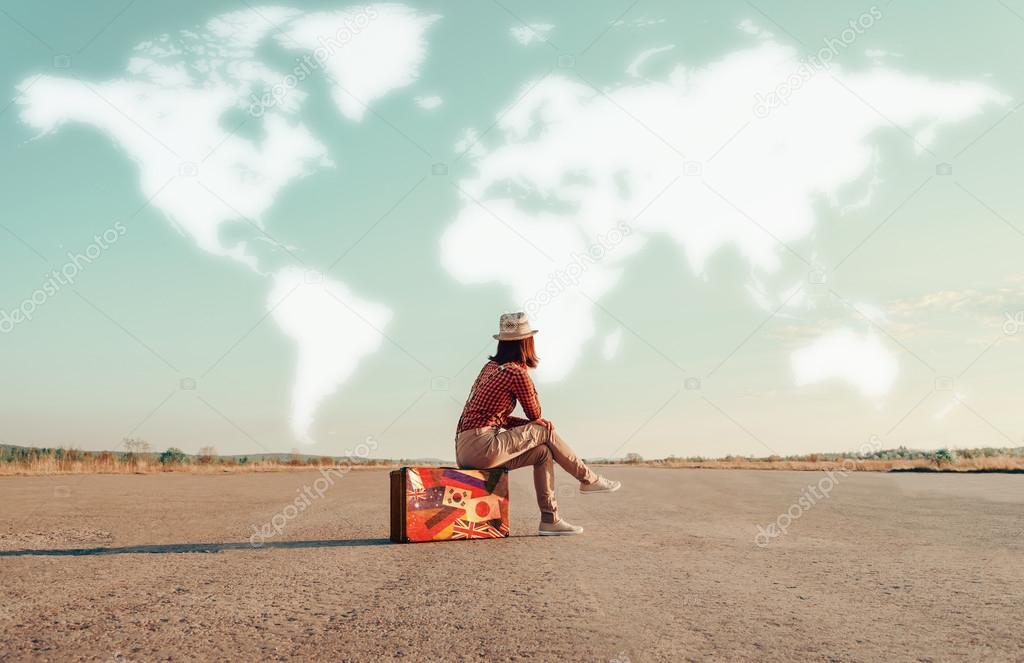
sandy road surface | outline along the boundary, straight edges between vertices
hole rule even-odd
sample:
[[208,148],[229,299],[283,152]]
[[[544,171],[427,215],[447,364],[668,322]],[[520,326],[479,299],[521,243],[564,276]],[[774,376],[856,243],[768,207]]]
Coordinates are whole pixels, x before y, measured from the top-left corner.
[[[626,484],[616,495],[578,496],[560,473],[562,513],[588,529],[580,538],[538,538],[529,472],[513,473],[513,538],[498,541],[395,545],[386,543],[387,477],[384,471],[353,471],[258,550],[246,544],[255,526],[267,522],[319,475],[307,472],[210,476],[165,475],[0,478],[0,660],[378,660],[588,661],[771,660],[868,661],[1024,661],[1024,476],[850,475],[764,547],[755,546],[757,527],[777,520],[821,474],[805,472],[616,469],[606,471]],[[103,554],[67,554],[61,549],[104,548]]]

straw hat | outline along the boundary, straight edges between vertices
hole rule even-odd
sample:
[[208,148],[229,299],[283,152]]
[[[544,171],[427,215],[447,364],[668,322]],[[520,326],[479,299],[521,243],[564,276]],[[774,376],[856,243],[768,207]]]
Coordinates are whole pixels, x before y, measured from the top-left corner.
[[499,333],[492,336],[500,341],[507,341],[520,340],[534,335],[539,331],[530,328],[530,324],[527,315],[522,312],[501,314],[499,322]]

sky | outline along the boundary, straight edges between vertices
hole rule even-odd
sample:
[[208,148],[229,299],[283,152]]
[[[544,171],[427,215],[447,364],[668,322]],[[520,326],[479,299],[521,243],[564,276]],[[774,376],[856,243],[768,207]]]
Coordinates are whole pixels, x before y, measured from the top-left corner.
[[872,449],[1024,445],[1017,408],[1024,316],[1020,263],[1024,226],[1018,183],[1022,174],[1019,63],[1024,3],[857,4],[609,2],[417,2],[373,4],[212,2],[176,7],[140,0],[126,3],[7,3],[0,14],[6,56],[0,69],[4,213],[0,222],[1,443],[113,450],[130,436],[162,449],[348,454],[372,437],[374,458],[453,457],[454,424],[504,311],[526,310],[539,330],[536,379],[545,414],[584,457],[765,455]]

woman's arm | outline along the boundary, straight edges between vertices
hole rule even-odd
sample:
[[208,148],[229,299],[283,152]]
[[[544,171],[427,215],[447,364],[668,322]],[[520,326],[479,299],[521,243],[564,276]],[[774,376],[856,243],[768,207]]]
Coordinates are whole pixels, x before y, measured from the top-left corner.
[[523,421],[523,424],[535,421],[541,418],[541,407],[535,387],[525,368],[513,373],[512,385],[513,393],[522,406],[525,415],[527,419],[524,421],[517,417],[509,417],[510,424],[513,419]]

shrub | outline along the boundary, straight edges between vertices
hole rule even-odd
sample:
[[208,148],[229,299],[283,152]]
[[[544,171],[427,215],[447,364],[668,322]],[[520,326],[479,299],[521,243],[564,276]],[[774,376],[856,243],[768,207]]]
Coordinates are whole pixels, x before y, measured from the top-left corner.
[[947,464],[952,464],[956,462],[956,455],[948,449],[942,448],[932,454],[932,460],[938,465]]
[[163,465],[181,465],[186,463],[187,459],[187,455],[178,448],[170,447],[159,455],[159,462]]
[[123,438],[122,445],[126,453],[130,455],[137,455],[146,454],[151,452],[151,445],[146,441],[140,438],[130,438]]

